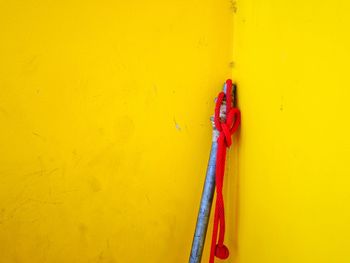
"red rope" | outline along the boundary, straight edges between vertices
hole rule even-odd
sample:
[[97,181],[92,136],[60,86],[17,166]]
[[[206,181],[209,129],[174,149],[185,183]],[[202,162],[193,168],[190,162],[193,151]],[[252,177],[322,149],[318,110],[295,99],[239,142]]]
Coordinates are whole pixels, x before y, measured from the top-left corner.
[[[214,120],[216,129],[219,131],[217,156],[216,165],[216,204],[214,218],[214,222],[209,263],[214,263],[214,256],[215,256],[221,259],[226,259],[229,255],[229,249],[224,245],[225,229],[224,203],[222,189],[223,191],[223,184],[225,168],[226,152],[226,148],[230,147],[231,143],[232,143],[231,136],[239,127],[241,118],[240,112],[237,108],[233,107],[232,98],[232,82],[230,79],[226,81],[226,97],[224,92],[220,92],[216,102]],[[225,98],[226,100],[226,120],[224,123],[220,118],[220,109]],[[219,237],[218,234],[218,228],[219,230]]]

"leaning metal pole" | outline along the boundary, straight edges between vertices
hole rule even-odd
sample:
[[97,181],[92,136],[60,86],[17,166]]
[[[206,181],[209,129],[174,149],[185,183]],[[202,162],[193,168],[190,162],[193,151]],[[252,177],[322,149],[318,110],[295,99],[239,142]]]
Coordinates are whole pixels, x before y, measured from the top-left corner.
[[[196,224],[195,233],[193,239],[191,252],[190,256],[189,263],[200,263],[201,261],[202,254],[208,225],[215,187],[215,179],[216,161],[218,144],[217,141],[219,133],[215,127],[214,120],[211,116],[212,127],[213,126],[212,138],[212,142],[209,160],[206,175],[206,177],[202,193],[201,201]],[[225,106],[224,104],[220,110],[220,116],[225,118],[222,113],[225,112]],[[226,94],[226,83],[223,90]]]

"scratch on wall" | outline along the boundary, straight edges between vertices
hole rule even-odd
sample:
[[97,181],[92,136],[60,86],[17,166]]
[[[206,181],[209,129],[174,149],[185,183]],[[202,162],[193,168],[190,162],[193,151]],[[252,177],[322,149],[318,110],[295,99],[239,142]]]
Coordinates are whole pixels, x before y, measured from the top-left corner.
[[181,127],[180,126],[177,122],[175,118],[172,120],[174,120],[175,128],[179,131],[181,131]]

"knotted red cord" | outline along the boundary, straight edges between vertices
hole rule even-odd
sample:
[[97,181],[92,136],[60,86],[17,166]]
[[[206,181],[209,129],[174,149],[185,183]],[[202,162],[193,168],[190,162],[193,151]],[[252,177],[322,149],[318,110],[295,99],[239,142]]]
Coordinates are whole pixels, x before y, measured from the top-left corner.
[[[231,135],[238,129],[240,122],[240,112],[237,108],[233,107],[232,98],[232,82],[230,79],[226,81],[226,97],[224,92],[220,92],[216,102],[214,120],[216,129],[219,131],[217,156],[216,163],[216,201],[212,239],[209,263],[214,263],[214,256],[215,256],[221,259],[226,259],[229,255],[229,249],[224,245],[225,227],[224,205],[223,194],[222,192],[225,168],[226,152],[226,148],[232,144]],[[222,121],[220,118],[220,110],[224,99],[226,99],[226,120]],[[217,237],[219,225],[220,226],[218,239]]]

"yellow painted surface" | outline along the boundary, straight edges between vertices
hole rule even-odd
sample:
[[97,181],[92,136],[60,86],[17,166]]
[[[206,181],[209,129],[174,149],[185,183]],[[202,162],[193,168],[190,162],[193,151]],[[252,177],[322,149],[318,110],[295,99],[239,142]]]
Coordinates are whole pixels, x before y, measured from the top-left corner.
[[[0,1],[0,262],[8,263],[67,262],[116,262],[120,263],[149,262],[187,262],[210,146],[210,124],[207,120],[213,109],[213,99],[227,77],[233,76],[239,86],[239,103],[243,118],[239,139],[237,163],[235,148],[227,162],[229,174],[226,178],[227,242],[232,251],[228,262],[251,263],[275,263],[350,262],[348,244],[350,237],[350,143],[349,106],[350,94],[348,77],[350,5],[347,1],[275,1],[269,0],[207,1],[24,1]],[[203,261],[207,263],[208,241]]]
[[225,79],[231,75],[232,45],[232,7],[229,1],[200,0],[186,1],[88,1],[2,0],[0,6],[0,262],[8,263],[54,263],[115,262],[122,263],[145,262],[186,262],[189,254],[199,201],[209,153],[211,138],[209,117],[213,110],[213,100]]
[[240,136],[239,158],[240,196],[238,258],[237,262],[244,263],[322,263],[341,263],[350,262],[349,242],[350,238],[350,129],[349,119],[350,83],[349,77],[350,43],[350,3],[344,0],[330,1],[309,1],[237,0],[237,12],[234,18],[234,38],[233,42],[235,67],[234,72],[239,84],[239,100],[243,118]]

